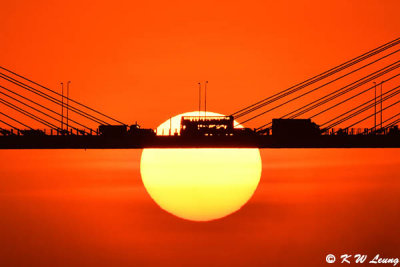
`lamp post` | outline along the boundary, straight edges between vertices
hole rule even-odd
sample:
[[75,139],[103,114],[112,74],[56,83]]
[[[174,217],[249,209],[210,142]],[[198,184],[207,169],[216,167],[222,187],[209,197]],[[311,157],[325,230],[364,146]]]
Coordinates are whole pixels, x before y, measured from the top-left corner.
[[374,134],[376,131],[376,82],[374,82],[375,100],[374,98],[375,102],[374,107]]
[[205,84],[205,120],[206,118],[206,111],[207,97],[207,87],[208,81],[206,81]]
[[61,82],[62,92],[62,99],[61,103],[62,101],[61,105],[62,103],[61,108],[61,132],[63,129],[63,108],[64,110],[63,104],[63,100],[64,96],[63,93],[64,91],[63,86],[63,82]]
[[382,110],[383,102],[382,96],[383,88],[382,90],[383,84],[383,80],[381,83],[381,101],[380,106],[381,110],[380,114],[381,112],[380,116],[381,114],[381,123],[380,127],[382,131],[383,124],[382,126],[383,118],[383,108]]
[[72,81],[68,81],[67,84],[67,102],[66,107],[67,105],[67,111],[66,126],[67,132],[69,129],[69,86],[71,82]]
[[200,82],[198,83],[199,87],[199,120],[201,115],[201,114],[200,110],[201,112],[201,83]]

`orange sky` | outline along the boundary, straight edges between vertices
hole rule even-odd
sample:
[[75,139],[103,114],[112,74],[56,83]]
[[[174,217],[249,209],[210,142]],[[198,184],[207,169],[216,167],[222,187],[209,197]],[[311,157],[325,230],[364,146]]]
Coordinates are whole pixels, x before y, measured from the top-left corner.
[[0,33],[1,65],[7,67],[55,89],[59,89],[59,82],[71,80],[71,97],[129,123],[137,121],[146,127],[154,127],[172,115],[197,109],[197,81],[209,80],[208,106],[211,111],[229,114],[258,100],[398,37],[400,25],[397,12],[400,5],[397,1],[326,1],[273,2],[269,1],[218,1],[170,1],[149,2],[143,1],[97,1],[10,1],[3,3],[0,12],[3,21]]

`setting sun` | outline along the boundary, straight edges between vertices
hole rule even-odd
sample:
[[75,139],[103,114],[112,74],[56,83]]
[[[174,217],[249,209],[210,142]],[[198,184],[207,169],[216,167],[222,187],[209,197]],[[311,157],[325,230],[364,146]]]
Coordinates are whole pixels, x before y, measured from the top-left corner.
[[[259,149],[249,149],[144,149],[141,158],[140,168],[143,182],[148,192],[155,202],[163,209],[181,218],[197,221],[206,221],[220,218],[228,215],[240,209],[252,196],[260,180],[262,164]],[[190,112],[176,116],[160,125],[157,129],[158,133],[168,133],[170,124],[174,132],[179,130],[179,124],[181,116],[197,116],[200,112]],[[222,114],[207,112],[208,116],[217,116]],[[204,116],[204,112],[199,115]]]

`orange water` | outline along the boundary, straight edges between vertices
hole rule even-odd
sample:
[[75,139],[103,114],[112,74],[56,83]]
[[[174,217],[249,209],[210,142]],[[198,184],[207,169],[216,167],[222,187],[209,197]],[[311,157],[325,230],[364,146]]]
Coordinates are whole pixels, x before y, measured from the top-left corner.
[[139,171],[140,150],[120,150],[0,151],[0,159],[11,159],[12,164],[0,164],[0,266],[197,266],[255,266],[259,265],[280,266],[316,266],[325,264],[325,256],[329,253],[367,254],[371,257],[378,253],[387,257],[400,257],[400,231],[398,225],[400,214],[400,149],[337,150],[262,150],[263,166],[262,180],[253,198],[238,212],[220,220],[206,223],[196,223],[177,218],[161,210],[147,194],[141,182]]

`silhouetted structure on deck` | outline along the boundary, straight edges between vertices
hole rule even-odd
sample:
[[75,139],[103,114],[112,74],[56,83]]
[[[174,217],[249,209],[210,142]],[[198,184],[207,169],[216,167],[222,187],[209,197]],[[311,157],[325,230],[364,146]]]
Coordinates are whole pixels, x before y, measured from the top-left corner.
[[272,119],[272,132],[274,136],[285,137],[293,137],[294,133],[296,138],[306,138],[318,136],[322,133],[321,132],[320,127],[311,121],[311,119]]
[[247,128],[234,128],[234,120],[233,116],[210,116],[206,117],[196,116],[184,116],[181,118],[181,122],[180,135],[183,137],[188,137],[211,136],[252,136],[255,134],[254,130]]

